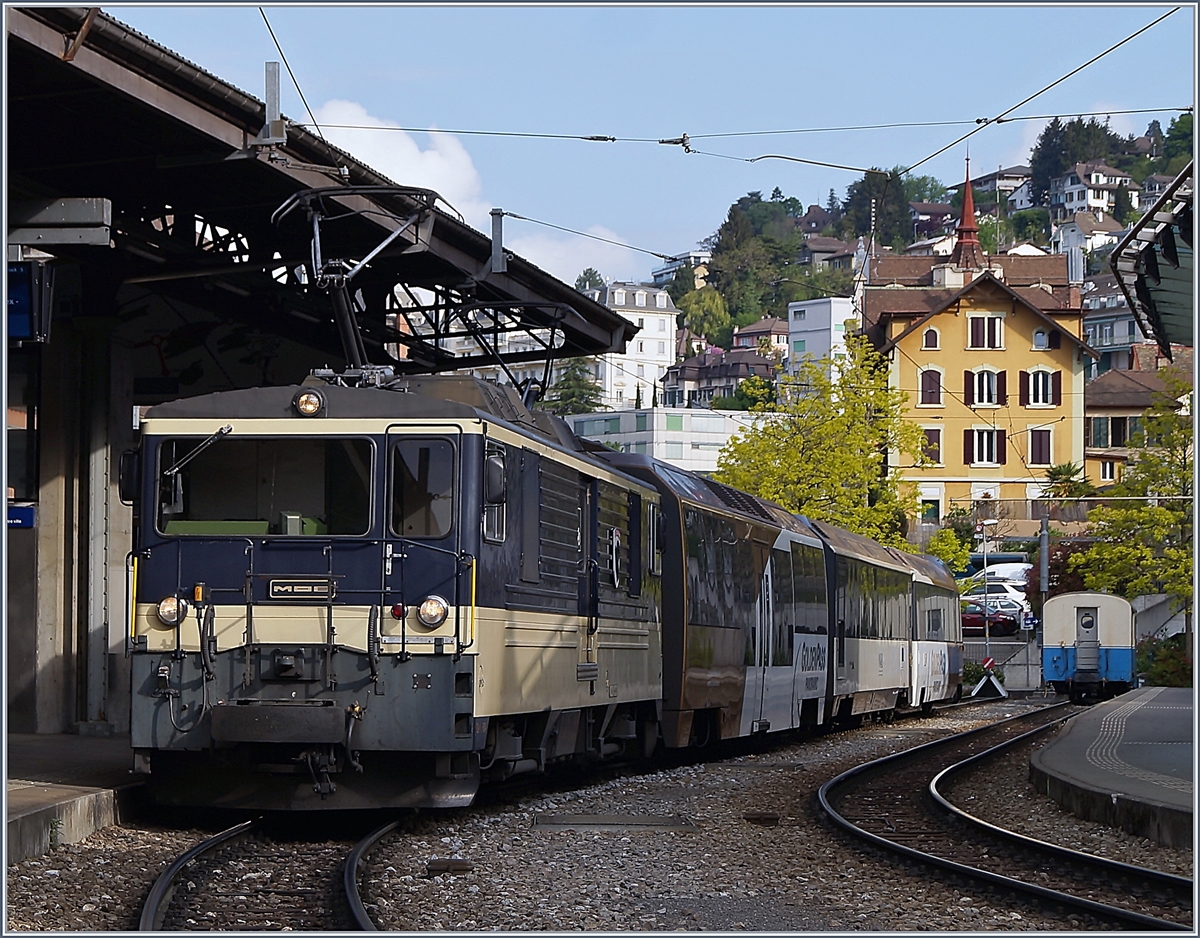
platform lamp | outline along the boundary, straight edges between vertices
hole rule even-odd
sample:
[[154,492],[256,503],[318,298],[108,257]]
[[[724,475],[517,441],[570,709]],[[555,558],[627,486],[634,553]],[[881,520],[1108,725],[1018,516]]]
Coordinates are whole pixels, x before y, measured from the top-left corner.
[[976,524],[976,531],[982,535],[983,572],[983,580],[984,590],[983,599],[985,650],[985,659],[990,657],[990,624],[988,620],[989,608],[988,601],[989,597],[988,586],[988,566],[987,562],[989,527],[994,527],[999,523],[998,519],[983,519]]

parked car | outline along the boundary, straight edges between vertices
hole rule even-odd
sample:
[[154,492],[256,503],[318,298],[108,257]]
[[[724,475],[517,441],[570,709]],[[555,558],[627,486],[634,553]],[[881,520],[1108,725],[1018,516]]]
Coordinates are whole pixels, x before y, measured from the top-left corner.
[[969,580],[974,583],[982,583],[986,578],[989,582],[1004,581],[1020,585],[1026,582],[1027,573],[1032,569],[1032,564],[1023,562],[1007,562],[992,564],[971,576]]
[[[988,634],[992,636],[1013,635],[1020,629],[1020,618],[1016,615],[989,608],[987,612]],[[967,602],[962,604],[962,624],[964,637],[970,634],[984,635],[984,609],[978,602]]]
[[981,583],[968,589],[962,596],[971,601],[980,601],[985,594],[991,599],[1007,598],[1015,601],[1020,604],[1024,612],[1030,611],[1025,592],[1022,588],[1010,582],[1002,582],[990,581],[985,584]]

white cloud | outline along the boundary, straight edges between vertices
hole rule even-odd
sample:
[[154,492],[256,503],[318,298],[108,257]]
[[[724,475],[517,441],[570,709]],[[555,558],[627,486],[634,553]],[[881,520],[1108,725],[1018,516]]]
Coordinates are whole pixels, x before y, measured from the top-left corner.
[[411,135],[400,130],[383,131],[341,128],[329,125],[355,125],[373,127],[398,127],[398,123],[372,116],[359,103],[332,99],[317,110],[316,118],[330,141],[398,184],[434,189],[474,227],[487,230],[490,206],[482,197],[482,181],[469,154],[458,139],[448,134],[430,134],[430,148],[422,150]]
[[[588,267],[593,267],[609,280],[648,280],[649,270],[661,263],[658,259],[626,248],[574,235],[548,231],[519,220],[505,219],[504,239],[506,247],[566,283],[573,284],[577,276]],[[585,230],[590,234],[618,241],[622,240],[619,235],[601,226],[592,226]]]
[[[422,150],[411,134],[398,130],[349,129],[330,125],[354,125],[370,127],[400,127],[396,122],[372,116],[361,104],[344,100],[330,100],[318,109],[315,115],[329,141],[399,184],[435,189],[471,225],[490,237],[490,204],[484,197],[482,180],[467,149],[451,134],[430,134],[430,148]],[[504,223],[505,247],[570,285],[585,267],[594,267],[611,279],[647,279],[648,270],[660,263],[655,258],[620,247],[506,218]],[[590,234],[618,241],[623,240],[619,235],[598,225],[586,229]],[[546,218],[557,225],[560,219]]]

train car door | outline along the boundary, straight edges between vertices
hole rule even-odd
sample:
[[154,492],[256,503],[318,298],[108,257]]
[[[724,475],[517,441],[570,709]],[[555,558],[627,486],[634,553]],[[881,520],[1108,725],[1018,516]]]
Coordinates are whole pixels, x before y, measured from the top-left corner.
[[1097,607],[1076,607],[1076,672],[1099,672],[1099,649]]
[[840,556],[835,559],[836,565],[836,607],[834,621],[834,666],[835,682],[834,693],[839,696],[850,692],[850,682],[848,677],[847,654],[847,637],[848,621],[852,613],[850,606],[849,564]]
[[[455,426],[410,425],[387,428],[385,454],[383,578],[384,609],[401,602],[408,610],[401,623],[381,622],[383,650],[402,650],[418,653],[456,653],[456,644],[469,642],[474,624],[470,622],[472,599],[460,559],[462,542],[463,444],[461,429]],[[445,618],[435,625],[418,619],[419,606],[427,599],[439,600],[446,608]]]
[[795,630],[795,609],[790,549],[771,549],[764,567],[763,593],[768,609],[769,628],[764,637],[766,641],[761,720],[768,722],[771,730],[793,728],[799,724],[797,709],[794,702],[796,689]]
[[600,559],[598,555],[598,506],[599,496],[597,479],[581,478],[579,497],[578,537],[579,541],[578,570],[579,616],[585,625],[582,631],[577,669],[577,680],[589,682],[592,696],[596,693],[596,682],[599,677],[599,665],[597,657],[597,636],[599,628],[599,593]]

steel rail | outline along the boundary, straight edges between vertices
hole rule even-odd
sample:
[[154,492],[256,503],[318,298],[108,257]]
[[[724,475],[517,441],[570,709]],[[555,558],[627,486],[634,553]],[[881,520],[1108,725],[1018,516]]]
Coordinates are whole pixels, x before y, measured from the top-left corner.
[[1020,735],[944,769],[930,781],[928,790],[933,801],[941,808],[966,823],[994,836],[1071,861],[1090,864],[1109,872],[1148,880],[1185,892],[1190,898],[1194,888],[1194,880],[1182,876],[1098,856],[1038,839],[996,825],[970,814],[953,803],[939,791],[939,784],[977,764],[995,756],[1057,725],[1052,723]]
[[[856,766],[825,782],[817,792],[818,803],[822,811],[838,826],[855,836],[881,848],[920,862],[1013,891],[1022,892],[1088,912],[1110,920],[1116,919],[1141,929],[1191,931],[1189,927],[1026,882],[921,851],[866,830],[841,815],[830,800],[830,793],[858,776],[879,770],[884,765],[911,759],[915,756],[988,731],[1012,722],[1029,718],[1033,714],[1025,714],[936,740]],[[1034,712],[1040,713],[1066,706],[1069,702],[1061,702]],[[1048,724],[1056,725],[1070,716]]]
[[220,846],[228,841],[251,832],[261,823],[261,819],[253,819],[234,826],[190,848],[173,861],[154,883],[146,899],[139,921],[139,931],[156,931],[161,930],[162,921],[175,886],[175,877],[197,857]]
[[359,841],[347,856],[343,871],[343,886],[350,912],[358,929],[365,931],[378,931],[377,927],[369,915],[362,901],[358,886],[357,873],[363,857],[380,839],[397,828],[400,822],[396,821],[380,827]]

